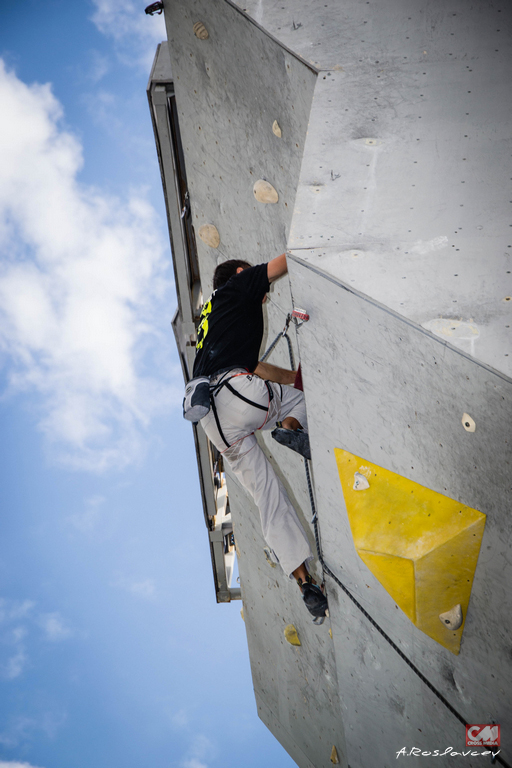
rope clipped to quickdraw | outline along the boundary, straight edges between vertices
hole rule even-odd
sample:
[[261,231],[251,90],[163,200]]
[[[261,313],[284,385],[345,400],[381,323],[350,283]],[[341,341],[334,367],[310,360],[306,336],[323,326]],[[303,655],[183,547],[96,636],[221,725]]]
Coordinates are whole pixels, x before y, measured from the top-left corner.
[[291,341],[288,335],[288,330],[292,317],[291,313],[288,313],[286,319],[285,325],[283,329],[276,337],[272,343],[261,358],[259,362],[264,362],[274,349],[281,338],[286,338],[288,347],[289,356],[290,360],[291,370],[295,370],[295,366],[292,346]]
[[[322,567],[323,574],[331,577],[374,628],[427,687],[461,724],[466,725],[466,720],[435,687],[404,653],[399,647],[371,616],[350,591],[333,572],[324,560],[321,545],[318,516],[313,491],[308,459],[304,458],[305,473],[312,514],[311,521],[313,525],[318,559]],[[263,362],[274,349],[280,338],[286,337],[288,346],[291,368],[295,370],[292,346],[287,333],[292,315],[288,314],[285,327],[279,334],[262,357]],[[512,768],[499,754],[491,752],[491,764],[499,763],[506,768]]]

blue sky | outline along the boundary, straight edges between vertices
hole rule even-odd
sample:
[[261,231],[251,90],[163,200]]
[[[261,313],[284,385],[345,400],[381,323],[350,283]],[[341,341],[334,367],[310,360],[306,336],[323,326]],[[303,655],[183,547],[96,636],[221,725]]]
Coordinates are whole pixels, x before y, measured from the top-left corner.
[[0,567],[0,768],[227,768],[295,765],[257,718],[240,604],[216,605],[190,427],[180,418],[181,377],[170,326],[175,300],[161,186],[145,90],[155,46],[165,35],[161,18],[144,16],[144,3],[109,0],[27,0],[23,4],[2,2],[0,12],[0,434],[2,497]]

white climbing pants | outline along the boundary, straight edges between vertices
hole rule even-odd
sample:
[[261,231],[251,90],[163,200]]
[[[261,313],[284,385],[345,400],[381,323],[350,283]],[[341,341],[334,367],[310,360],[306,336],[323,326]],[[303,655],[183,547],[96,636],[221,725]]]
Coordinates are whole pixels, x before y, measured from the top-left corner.
[[[289,416],[296,418],[306,431],[307,427],[306,412],[303,392],[292,387],[268,382],[273,394],[271,399],[266,382],[254,374],[248,374],[240,368],[230,372],[227,377],[240,374],[230,380],[230,385],[239,393],[249,400],[269,408],[268,413],[243,401],[223,386],[214,398],[220,425],[225,438],[230,445],[228,449],[220,435],[212,409],[200,423],[209,439],[221,453],[240,482],[250,493],[259,509],[264,539],[276,554],[285,573],[289,575],[306,560],[312,558],[312,552],[304,530],[281,482],[257,442],[254,432],[260,428],[267,430],[273,429],[277,422]],[[212,378],[212,385],[221,380],[223,376]]]

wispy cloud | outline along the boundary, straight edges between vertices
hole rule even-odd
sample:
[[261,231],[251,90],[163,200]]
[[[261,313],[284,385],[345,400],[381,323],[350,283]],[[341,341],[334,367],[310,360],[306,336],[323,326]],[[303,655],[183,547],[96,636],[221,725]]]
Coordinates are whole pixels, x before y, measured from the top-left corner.
[[111,586],[117,587],[127,591],[136,596],[146,600],[154,600],[156,597],[156,585],[153,579],[149,578],[138,580],[130,579],[120,575],[116,580],[111,583]]
[[96,495],[85,500],[85,510],[74,513],[67,518],[68,522],[75,528],[82,533],[89,533],[94,530],[97,526],[102,514],[105,501],[105,497],[100,495]]
[[2,649],[2,654],[0,660],[0,676],[6,680],[13,680],[19,677],[25,669],[28,661],[25,646],[25,640],[28,630],[22,622],[32,619],[35,603],[29,600],[19,601],[0,598],[0,641]]
[[[31,741],[36,733],[42,733],[52,740],[67,719],[67,714],[63,711],[49,710],[32,716],[18,715],[8,717],[0,734],[0,743],[6,747],[12,749],[28,741]],[[9,766],[9,768],[20,765],[24,768],[29,765],[29,768],[36,768],[26,763],[10,762],[0,762],[0,768],[4,766]]]
[[180,764],[180,768],[208,768],[207,762],[205,762],[208,757],[212,757],[213,745],[211,741],[205,736],[201,734],[196,734],[188,751],[188,755],[186,757]]
[[3,677],[8,680],[12,680],[20,676],[24,669],[26,664],[27,658],[23,649],[19,649],[14,655],[7,659],[7,661],[2,666]]
[[11,621],[16,621],[27,617],[32,611],[35,605],[33,601],[29,600],[17,601],[10,601],[0,597],[0,624]]
[[86,75],[88,80],[94,83],[98,83],[110,70],[110,64],[108,58],[95,50],[90,51],[90,68]]
[[208,768],[207,764],[201,761],[196,758],[192,758],[187,760],[186,760],[182,763],[182,767],[185,768]]
[[140,66],[148,73],[154,56],[156,44],[166,39],[166,33],[163,14],[150,17],[144,13],[144,5],[126,0],[121,4],[116,0],[94,0],[95,10],[92,20],[99,30],[114,41],[118,54],[125,64]]
[[36,628],[42,629],[46,640],[50,642],[64,641],[73,636],[74,632],[59,612],[43,612],[37,611],[35,602],[28,600],[19,601],[0,598],[0,677],[6,680],[14,680],[24,673],[29,663],[29,656],[27,650],[30,638]]
[[69,638],[73,633],[72,631],[58,612],[52,612],[54,613],[41,614],[38,621],[39,625],[43,630],[47,639],[52,642],[58,642]]
[[[122,467],[138,459],[144,448],[144,432],[152,417],[179,400],[179,392],[170,386],[171,368],[162,364],[162,348],[168,350],[169,292],[170,282],[164,244],[155,212],[140,192],[133,192],[124,202],[77,183],[77,174],[83,163],[81,144],[61,125],[63,113],[48,84],[27,86],[0,62],[0,98],[4,115],[0,128],[0,250],[5,260],[0,270],[0,350],[8,360],[8,391],[38,394],[39,425],[58,459],[72,466],[100,471],[113,466]],[[158,367],[158,375],[150,375]]]
[[181,709],[171,714],[170,718],[173,725],[177,728],[182,729],[187,727],[189,723],[189,717],[185,709]]
[[0,768],[38,768],[38,767],[28,763],[27,762],[9,761],[8,762],[0,760]]

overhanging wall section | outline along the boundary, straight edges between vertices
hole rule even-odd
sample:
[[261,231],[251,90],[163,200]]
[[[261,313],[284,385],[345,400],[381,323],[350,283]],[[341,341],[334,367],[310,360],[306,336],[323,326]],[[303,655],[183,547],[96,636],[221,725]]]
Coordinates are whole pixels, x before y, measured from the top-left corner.
[[501,2],[454,0],[378,0],[319,3],[312,1],[270,3],[250,0],[248,10],[268,29],[321,70],[317,80],[289,247],[315,249],[319,266],[359,290],[436,333],[483,362],[512,375],[512,111],[509,95],[512,78],[512,4]]

